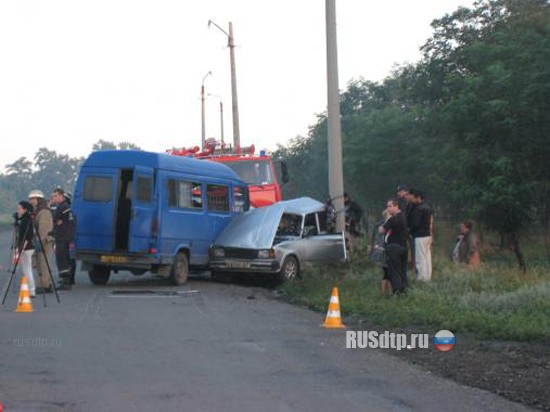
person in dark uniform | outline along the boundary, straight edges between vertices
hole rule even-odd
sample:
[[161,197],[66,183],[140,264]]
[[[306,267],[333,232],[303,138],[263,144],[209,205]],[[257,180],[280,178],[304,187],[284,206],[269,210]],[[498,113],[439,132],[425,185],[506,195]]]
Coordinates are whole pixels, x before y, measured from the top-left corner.
[[75,218],[71,209],[71,205],[66,201],[64,189],[57,188],[53,191],[52,200],[57,206],[54,212],[53,217],[54,226],[53,233],[55,240],[56,249],[55,253],[57,266],[60,279],[60,285],[58,289],[63,290],[71,290],[71,270],[70,245],[74,239],[76,228],[76,223]]
[[[71,268],[70,277],[70,284],[73,285],[75,284],[76,267],[77,265],[75,255],[75,250],[74,235],[73,240],[70,242],[69,247],[70,264]],[[65,201],[72,207],[72,195],[68,191],[64,193]],[[74,212],[72,212],[74,218],[76,219]],[[74,224],[76,225],[76,221]]]
[[379,233],[387,234],[386,245],[387,275],[392,285],[393,293],[402,294],[405,290],[407,281],[405,276],[407,261],[407,240],[408,232],[406,219],[400,208],[398,199],[390,199],[387,203],[387,211],[390,217],[379,229]]

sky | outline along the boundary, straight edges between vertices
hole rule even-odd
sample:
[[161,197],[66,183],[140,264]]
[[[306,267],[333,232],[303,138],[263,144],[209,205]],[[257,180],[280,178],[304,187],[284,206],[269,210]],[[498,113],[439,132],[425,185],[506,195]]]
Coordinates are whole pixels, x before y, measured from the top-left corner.
[[[220,101],[223,105],[225,141],[232,141],[231,87],[229,52],[226,34],[207,22],[212,20],[227,32],[230,20],[233,24],[241,145],[255,144],[256,148],[271,150],[297,136],[305,136],[327,106],[325,4],[323,0],[209,0],[193,1],[171,0],[1,0],[0,8],[0,169],[24,156],[31,160],[38,149],[44,147],[72,157],[87,156],[97,141],[131,142],[148,151],[163,152],[170,148],[200,145],[201,139],[201,84],[205,86],[205,137],[221,138]],[[336,0],[339,88],[343,91],[351,80],[364,79],[378,82],[389,75],[396,65],[416,62],[420,57],[419,47],[433,34],[429,23],[463,5],[471,8],[473,1],[459,0]]]

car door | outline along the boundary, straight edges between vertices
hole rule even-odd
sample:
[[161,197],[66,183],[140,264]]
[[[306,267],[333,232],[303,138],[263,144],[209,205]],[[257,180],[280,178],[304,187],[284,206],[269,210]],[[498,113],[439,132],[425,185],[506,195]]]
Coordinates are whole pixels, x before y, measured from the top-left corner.
[[154,192],[154,169],[141,166],[136,166],[134,170],[134,189],[132,193],[131,218],[130,225],[129,252],[143,252],[147,253],[151,242],[151,229],[155,211]]
[[307,261],[312,263],[329,262],[338,262],[346,259],[346,253],[345,249],[344,238],[341,233],[329,233],[323,230],[325,220],[321,213],[317,212],[306,215],[304,225],[304,230],[302,242],[305,248]]
[[105,252],[109,252],[113,249],[114,239],[113,217],[115,214],[116,202],[115,197],[116,189],[117,169],[112,169],[108,170],[97,168],[88,168],[81,172],[75,193],[75,200],[73,206],[77,216],[77,249],[90,250]]

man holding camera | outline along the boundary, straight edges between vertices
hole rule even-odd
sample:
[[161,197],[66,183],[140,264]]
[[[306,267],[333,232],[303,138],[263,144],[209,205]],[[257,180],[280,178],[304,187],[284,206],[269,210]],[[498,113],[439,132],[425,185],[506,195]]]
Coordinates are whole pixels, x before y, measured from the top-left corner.
[[51,234],[53,227],[52,211],[48,208],[43,192],[39,190],[32,190],[29,194],[29,201],[33,208],[33,220],[35,231],[35,253],[39,277],[40,287],[36,289],[36,293],[52,293],[52,277],[50,272],[52,268],[51,257],[53,254],[53,244],[54,240]]

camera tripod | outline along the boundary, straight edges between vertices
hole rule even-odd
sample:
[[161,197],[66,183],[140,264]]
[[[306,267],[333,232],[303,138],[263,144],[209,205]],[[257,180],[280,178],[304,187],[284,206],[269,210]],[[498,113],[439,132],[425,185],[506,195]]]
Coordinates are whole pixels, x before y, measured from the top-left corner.
[[[17,251],[16,245],[18,242],[17,229],[17,223],[15,223],[13,232],[11,252],[13,257],[15,256],[10,278],[2,300],[2,305],[4,304],[10,287],[14,279],[21,256],[25,249],[28,243],[26,239],[21,246],[21,250]],[[51,268],[49,264],[49,260],[46,254],[42,240],[38,234],[37,225],[30,222],[25,232],[25,239],[29,229],[34,230],[34,234],[38,239],[39,244],[45,260],[48,271],[56,297],[58,303],[60,303],[59,297],[52,274]],[[45,292],[43,298],[44,306],[46,306],[46,301]]]

